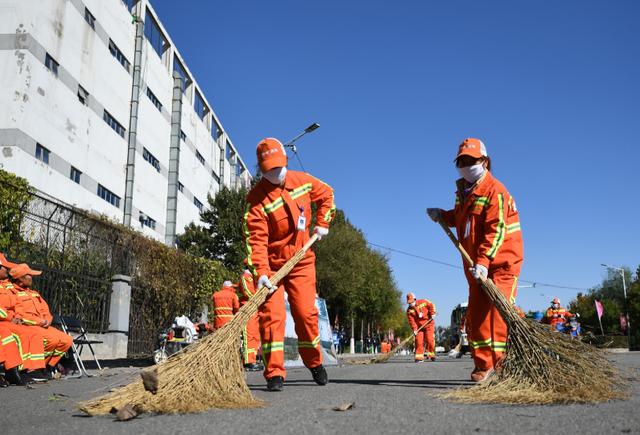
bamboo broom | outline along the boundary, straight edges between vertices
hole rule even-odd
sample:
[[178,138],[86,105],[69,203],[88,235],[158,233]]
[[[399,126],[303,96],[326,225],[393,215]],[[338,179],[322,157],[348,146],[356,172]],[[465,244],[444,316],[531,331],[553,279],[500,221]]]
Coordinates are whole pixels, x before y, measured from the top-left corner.
[[[487,380],[471,387],[458,389],[443,395],[443,397],[464,402],[479,402],[525,404],[574,403],[591,403],[626,397],[626,387],[618,372],[606,358],[603,352],[578,340],[571,339],[568,335],[554,331],[545,325],[520,317],[512,305],[489,277],[481,280],[481,286],[508,326],[507,348],[500,366],[494,375]],[[471,258],[448,227],[440,219],[439,223],[461,254],[465,262],[470,266],[474,264]]]
[[[185,413],[200,412],[215,408],[242,408],[259,407],[263,403],[254,398],[247,386],[239,352],[239,338],[244,327],[265,300],[269,292],[268,288],[263,285],[255,294],[236,314],[231,321],[211,335],[175,354],[164,363],[144,370],[140,375],[157,379],[154,393],[147,391],[142,380],[135,381],[108,394],[79,404],[79,409],[90,415],[106,414],[127,404],[142,412],[171,413]],[[315,233],[305,245],[276,272],[270,280],[273,285],[277,285],[306,254],[318,237]]]

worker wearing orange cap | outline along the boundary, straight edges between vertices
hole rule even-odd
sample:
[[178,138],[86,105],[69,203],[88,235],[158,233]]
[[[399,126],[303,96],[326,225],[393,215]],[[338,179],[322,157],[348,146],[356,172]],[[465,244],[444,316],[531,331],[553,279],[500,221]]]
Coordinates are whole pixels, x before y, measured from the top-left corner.
[[[257,352],[260,345],[260,338],[258,314],[257,313],[250,317],[243,331],[243,360],[245,369],[252,371],[260,370],[261,368],[257,363]],[[256,291],[253,276],[249,270],[245,269],[237,286],[239,298],[240,307],[244,306],[253,296]]]
[[564,327],[567,320],[575,316],[560,305],[560,301],[558,297],[553,297],[555,298],[551,301],[551,305],[546,311],[542,321],[545,323],[549,324],[555,329],[559,331],[564,331]]
[[[23,325],[21,319],[16,316],[15,308],[18,301],[17,291],[13,285],[8,279],[9,275],[9,270],[18,265],[8,261],[4,255],[0,253],[0,335],[5,342],[5,367],[9,372],[6,377],[12,384],[24,385],[25,381],[18,371],[18,366],[25,370],[38,370],[44,368],[44,337],[33,328]],[[9,334],[13,339],[13,344],[10,343]],[[14,352],[14,345],[18,352]]]
[[491,173],[491,162],[483,142],[474,138],[468,138],[461,143],[454,161],[461,176],[457,181],[455,208],[447,211],[435,208],[428,209],[427,213],[435,221],[441,220],[450,227],[455,227],[459,240],[474,262],[474,266],[464,271],[469,284],[469,298],[467,316],[467,329],[475,365],[471,378],[477,382],[484,381],[494,372],[494,368],[503,355],[506,348],[507,334],[506,324],[479,284],[479,278],[491,278],[509,301],[515,302],[518,278],[523,258],[523,244],[519,216],[514,199],[504,186]]
[[218,291],[213,293],[212,297],[213,307],[213,324],[215,330],[221,328],[225,325],[232,319],[240,307],[238,297],[235,292],[233,285],[230,281],[224,281],[222,288]]
[[287,158],[283,145],[275,138],[266,138],[257,145],[257,158],[263,177],[247,194],[247,204],[244,219],[244,235],[247,253],[247,265],[255,279],[259,289],[265,286],[270,289],[270,293],[259,311],[259,316],[263,358],[265,362],[264,374],[269,392],[282,390],[286,372],[284,366],[284,339],[286,314],[284,296],[286,290],[298,340],[298,351],[306,367],[310,369],[314,381],[321,386],[328,382],[326,371],[323,366],[319,332],[318,311],[315,304],[316,292],[315,254],[309,249],[305,256],[282,281],[279,287],[273,286],[268,279],[308,241],[312,214],[312,204],[316,206],[315,232],[319,238],[328,234],[328,229],[335,212],[333,190],[328,185],[306,173],[287,170]]
[[423,362],[425,353],[425,343],[426,345],[426,355],[431,361],[435,361],[435,344],[434,335],[435,329],[434,324],[434,320],[436,313],[435,305],[430,301],[426,299],[417,300],[413,293],[408,293],[406,298],[408,306],[407,311],[407,316],[408,322],[413,331],[415,338],[415,362],[419,363]]
[[47,303],[37,291],[31,288],[32,284],[32,277],[42,274],[42,271],[32,270],[27,264],[23,263],[13,267],[10,271],[10,275],[17,290],[17,294],[16,317],[20,318],[23,324],[35,329],[44,339],[45,346],[44,350],[45,362],[50,368],[54,368],[60,359],[67,351],[71,347],[73,340],[71,336],[51,326],[51,323],[53,319]]

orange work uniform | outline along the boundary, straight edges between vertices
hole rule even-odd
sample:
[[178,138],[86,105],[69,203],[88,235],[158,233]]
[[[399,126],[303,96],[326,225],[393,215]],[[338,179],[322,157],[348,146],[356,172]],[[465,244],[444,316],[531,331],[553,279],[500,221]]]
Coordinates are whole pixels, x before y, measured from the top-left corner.
[[407,317],[409,324],[414,332],[421,328],[425,323],[430,322],[423,329],[419,331],[415,337],[415,360],[421,362],[424,358],[426,342],[426,353],[428,358],[435,358],[435,342],[434,335],[435,329],[433,317],[436,313],[435,305],[430,301],[426,299],[417,299],[414,306],[407,307]]
[[[256,363],[257,352],[260,345],[260,338],[258,314],[257,313],[250,317],[243,331],[243,360],[244,364],[252,364]],[[255,285],[251,271],[245,270],[239,282],[238,288],[240,307],[244,306],[255,293],[256,292]]]
[[[21,360],[22,368],[26,370],[34,370],[43,369],[45,365],[44,337],[34,328],[22,324],[14,323],[14,319],[21,319],[16,313],[16,306],[18,302],[17,291],[13,284],[9,280],[4,280],[0,282],[0,334],[3,338],[8,340],[5,331],[9,331],[13,338]],[[7,362],[5,360],[5,368],[12,368],[7,366]],[[13,346],[9,344],[5,349],[8,349]],[[10,359],[9,355],[5,355],[5,358]]]
[[239,300],[232,286],[223,286],[220,290],[212,294],[213,310],[214,310],[213,317],[214,329],[219,329],[231,321],[235,314],[240,309]]
[[53,368],[72,345],[73,340],[71,336],[51,326],[42,327],[41,322],[46,319],[50,324],[53,319],[47,303],[37,291],[29,288],[22,288],[14,284],[18,291],[17,296],[18,302],[16,306],[16,316],[20,317],[25,325],[35,329],[44,339],[44,349],[45,363]]
[[[244,223],[244,235],[247,252],[247,266],[255,278],[264,275],[270,277],[309,240],[312,203],[317,206],[316,225],[327,229],[335,213],[333,190],[328,185],[308,174],[296,171],[287,171],[284,187],[273,184],[263,178],[248,194]],[[264,375],[268,379],[277,376],[285,377],[284,358],[284,341],[286,313],[284,295],[286,290],[298,340],[299,354],[307,368],[314,368],[322,364],[318,318],[318,311],[315,304],[316,292],[315,253],[309,248],[304,257],[282,281],[277,290],[269,295],[259,311],[260,331],[263,357],[266,361]]]
[[556,328],[563,326],[567,320],[574,316],[574,315],[564,308],[560,307],[556,309],[550,307],[546,312],[544,317],[543,322],[551,325]]
[[[448,226],[456,228],[459,240],[475,264],[484,265],[488,270],[488,275],[511,303],[515,302],[517,290],[517,283],[523,258],[523,244],[518,211],[514,200],[505,187],[487,170],[474,186],[468,188],[464,179],[458,179],[457,185],[455,209],[442,212],[441,218]],[[502,356],[506,348],[507,334],[506,324],[470,271],[465,266],[465,273],[469,286],[469,298],[467,316],[467,330],[476,368],[482,370],[490,370]]]

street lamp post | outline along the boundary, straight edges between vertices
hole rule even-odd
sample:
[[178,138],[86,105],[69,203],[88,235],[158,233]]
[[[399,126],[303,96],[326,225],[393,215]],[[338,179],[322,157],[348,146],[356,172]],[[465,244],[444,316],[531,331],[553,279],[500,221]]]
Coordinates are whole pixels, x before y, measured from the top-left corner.
[[624,299],[626,324],[628,341],[628,346],[631,350],[631,330],[630,319],[628,311],[628,302],[627,298],[626,285],[625,272],[624,268],[609,265],[605,264],[600,264],[605,268],[619,271],[621,273],[623,286]]
[[299,156],[298,157],[297,149],[295,145],[295,142],[306,134],[314,131],[321,126],[317,123],[313,123],[307,127],[304,131],[292,139],[286,142],[283,146],[289,148],[291,148],[303,171],[306,172],[306,170]]

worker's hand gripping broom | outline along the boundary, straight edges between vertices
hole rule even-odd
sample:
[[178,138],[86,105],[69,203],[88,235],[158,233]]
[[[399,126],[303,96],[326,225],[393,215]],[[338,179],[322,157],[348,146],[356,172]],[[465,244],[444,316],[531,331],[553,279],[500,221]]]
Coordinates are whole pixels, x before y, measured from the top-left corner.
[[[507,349],[495,375],[488,380],[469,389],[459,389],[444,395],[455,400],[472,402],[523,403],[540,403],[596,402],[624,396],[624,385],[616,370],[607,360],[601,351],[578,340],[571,339],[568,335],[556,332],[544,325],[520,317],[516,310],[490,278],[480,278],[480,284],[508,326]],[[473,266],[473,261],[449,228],[440,219],[439,223],[461,254],[467,264]]]
[[[154,379],[154,393],[145,390],[142,380],[135,381],[104,396],[80,404],[80,409],[90,415],[107,414],[114,408],[118,409],[127,404],[144,412],[175,413],[199,412],[214,408],[243,408],[260,406],[262,404],[254,398],[247,385],[239,353],[239,338],[249,319],[254,315],[269,293],[269,289],[263,285],[255,294],[238,312],[230,322],[213,334],[186,348],[181,352],[172,356],[164,363],[143,372]],[[272,284],[277,285],[294,267],[303,258],[318,236],[314,234],[305,245],[270,278]]]

